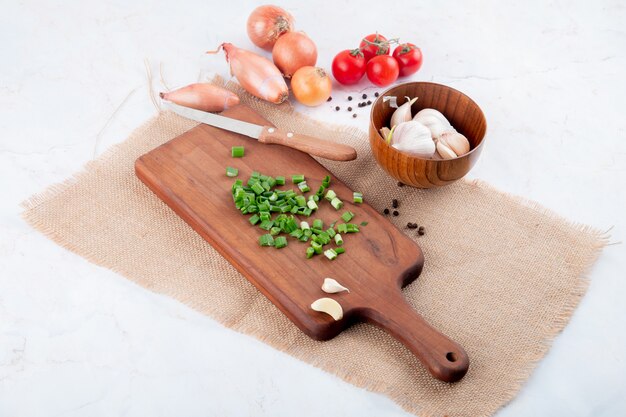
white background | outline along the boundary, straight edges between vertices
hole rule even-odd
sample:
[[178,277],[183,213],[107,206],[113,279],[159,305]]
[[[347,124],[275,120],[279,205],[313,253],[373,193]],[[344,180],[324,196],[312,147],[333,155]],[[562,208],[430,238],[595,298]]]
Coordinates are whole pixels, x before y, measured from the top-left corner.
[[[224,57],[203,55],[224,40],[251,49],[245,30],[246,15],[256,6],[253,1],[72,1],[60,2],[0,0],[0,416],[312,416],[323,415],[398,416],[407,414],[387,398],[361,390],[244,335],[233,332],[173,300],[147,292],[110,271],[95,266],[57,246],[20,220],[18,203],[49,185],[66,179],[109,146],[120,141],[156,111],[149,99],[145,59],[152,72],[154,90],[162,89],[158,69],[169,87],[185,85],[214,72],[228,76]],[[499,1],[445,2],[319,1],[282,3],[297,18],[297,25],[318,43],[320,66],[328,67],[335,52],[356,46],[361,36],[376,31],[421,45],[425,58],[422,70],[412,78],[444,83],[466,92],[482,106],[489,121],[488,139],[482,157],[470,176],[480,178],[506,191],[536,200],[571,220],[610,230],[612,242],[624,241],[626,202],[626,30],[626,5],[619,1],[537,1],[508,4]],[[626,312],[625,253],[624,244],[607,247],[590,273],[591,287],[570,322],[514,401],[497,414],[501,417],[535,415],[612,417],[626,414]],[[361,108],[357,120],[323,105],[307,112],[318,119],[366,127],[366,111]],[[350,91],[334,91],[335,102],[368,86],[365,82]]]

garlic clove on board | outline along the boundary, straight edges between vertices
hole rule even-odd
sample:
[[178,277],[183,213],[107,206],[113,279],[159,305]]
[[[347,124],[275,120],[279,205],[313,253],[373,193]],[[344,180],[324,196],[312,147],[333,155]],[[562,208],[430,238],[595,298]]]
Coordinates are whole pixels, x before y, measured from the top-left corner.
[[455,129],[451,126],[447,120],[443,120],[433,114],[425,113],[421,114],[417,114],[412,120],[420,122],[430,129],[432,139],[438,139],[444,132],[451,131],[455,131]]
[[335,279],[329,278],[325,278],[323,284],[321,288],[324,292],[329,293],[338,293],[344,291],[350,292],[349,291],[349,289],[345,287],[340,284]]
[[392,128],[400,123],[405,122],[412,120],[411,109],[412,104],[419,98],[416,97],[412,99],[406,97],[407,101],[396,109],[393,114],[390,121],[390,127]]
[[392,129],[391,145],[398,150],[422,157],[430,158],[435,153],[436,149],[435,143],[432,139],[430,129],[421,123],[416,121],[408,121],[399,124]]
[[333,317],[334,320],[337,321],[343,318],[343,310],[341,306],[338,302],[333,299],[329,298],[321,298],[316,300],[311,304],[311,308],[316,311],[321,312],[328,314]]

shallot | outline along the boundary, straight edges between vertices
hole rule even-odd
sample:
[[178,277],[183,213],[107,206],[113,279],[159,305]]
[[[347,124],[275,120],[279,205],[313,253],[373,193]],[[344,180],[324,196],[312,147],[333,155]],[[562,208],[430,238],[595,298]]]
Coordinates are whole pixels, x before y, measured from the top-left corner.
[[264,5],[256,8],[249,17],[247,23],[247,32],[250,39],[256,46],[266,50],[271,51],[278,38],[284,33],[294,30],[294,18],[286,11],[278,6],[268,5]]
[[283,77],[279,69],[268,59],[254,53],[237,47],[230,43],[224,43],[215,51],[210,51],[207,53],[217,53],[221,47],[224,50],[227,62],[229,62],[231,75],[234,75],[245,90],[251,94],[261,99],[277,104],[284,102],[288,97],[289,93],[288,88]]
[[239,104],[239,98],[235,93],[220,87],[207,83],[196,83],[168,92],[163,92],[159,93],[161,99],[175,103],[184,106],[208,112],[219,112]]

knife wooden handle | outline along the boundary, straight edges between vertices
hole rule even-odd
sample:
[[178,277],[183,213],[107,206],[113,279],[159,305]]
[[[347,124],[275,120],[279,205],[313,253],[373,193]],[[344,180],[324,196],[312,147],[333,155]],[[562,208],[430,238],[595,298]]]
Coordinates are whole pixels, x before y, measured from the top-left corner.
[[299,150],[309,154],[321,157],[326,159],[340,161],[348,161],[356,159],[357,155],[356,150],[350,146],[341,144],[311,136],[304,135],[296,133],[283,131],[274,127],[265,126],[258,139],[260,143],[269,144],[278,144]]

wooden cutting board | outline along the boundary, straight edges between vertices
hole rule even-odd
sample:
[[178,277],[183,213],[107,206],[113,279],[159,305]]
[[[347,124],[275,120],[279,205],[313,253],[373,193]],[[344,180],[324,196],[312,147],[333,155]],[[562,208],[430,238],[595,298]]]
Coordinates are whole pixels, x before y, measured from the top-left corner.
[[[460,346],[428,325],[405,300],[400,289],[417,278],[424,264],[423,254],[418,245],[367,204],[352,204],[352,191],[307,154],[279,145],[264,145],[243,136],[202,124],[138,158],[135,166],[137,176],[158,196],[214,247],[306,334],[317,340],[330,339],[355,322],[367,321],[384,329],[408,347],[437,379],[450,382],[462,379],[469,366],[468,356]],[[297,190],[290,180],[292,174],[304,174],[314,194],[325,175],[331,175],[331,187],[345,204],[338,212],[325,200],[320,203],[320,209],[306,221],[321,218],[326,228],[348,210],[356,214],[353,223],[369,222],[359,232],[344,235],[345,252],[332,262],[322,254],[306,260],[305,251],[309,244],[288,236],[288,246],[282,249],[258,246],[258,237],[267,232],[249,224],[248,217],[235,208],[231,194],[233,179],[225,175],[226,166],[239,168],[239,177],[245,183],[253,170],[272,176],[286,175],[287,183],[283,188]],[[312,301],[323,297],[333,298],[343,306],[344,318],[338,321],[326,314],[310,309]],[[223,115],[259,124],[270,124],[248,107],[239,106],[225,111]],[[325,277],[332,277],[349,289],[350,293],[326,294],[320,289]],[[245,145],[245,158],[231,158],[231,146]],[[354,190],[363,192],[366,201],[368,190]]]

